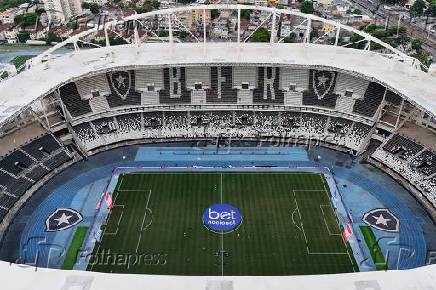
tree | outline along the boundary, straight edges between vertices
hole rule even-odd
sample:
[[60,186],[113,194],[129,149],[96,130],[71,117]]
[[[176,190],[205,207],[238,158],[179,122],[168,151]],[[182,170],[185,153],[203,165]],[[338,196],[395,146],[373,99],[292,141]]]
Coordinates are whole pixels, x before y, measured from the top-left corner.
[[188,4],[196,2],[198,0],[178,0],[179,3],[184,4]]
[[319,33],[317,29],[313,29],[310,33],[310,39],[315,38],[319,36]]
[[405,0],[387,0],[383,1],[386,2],[388,4],[396,5],[400,6],[404,6],[405,2]]
[[296,34],[293,32],[291,33],[290,33],[289,37],[285,37],[284,39],[284,43],[294,43],[295,41]]
[[426,15],[430,16],[431,17],[436,17],[436,0],[432,0],[434,1],[431,1],[429,6],[426,11]]
[[305,1],[301,4],[300,11],[303,13],[308,14],[312,14],[314,10],[313,3],[310,1]]
[[362,49],[365,47],[365,43],[364,41],[360,41],[364,39],[364,37],[357,34],[353,34],[350,38],[351,47],[358,49]]
[[28,40],[30,39],[30,33],[28,32],[21,32],[17,34],[17,38],[19,43],[24,43]]
[[188,32],[184,31],[180,31],[178,35],[179,37],[183,39],[187,37],[189,34]]
[[36,11],[35,11],[38,16],[39,16],[47,11],[44,10],[46,9],[41,8],[37,8]]
[[211,9],[211,18],[214,19],[218,17],[219,17],[220,13],[218,9]]
[[422,41],[418,39],[414,39],[413,41],[412,39],[411,45],[412,49],[417,50],[415,51],[420,51],[422,47]]
[[160,5],[160,2],[156,0],[154,0],[151,2],[151,6],[154,8],[152,9],[159,9]]
[[164,30],[160,30],[158,33],[158,37],[167,37],[169,36],[169,32]]
[[60,40],[54,33],[50,31],[50,33],[49,31],[45,40],[47,45],[51,45],[52,42],[56,42]]
[[425,4],[424,0],[416,0],[410,9],[410,13],[412,17],[420,16],[422,15],[425,8],[426,7]]
[[137,13],[140,14],[152,11],[152,7],[150,2],[149,1],[145,1],[147,2],[144,2],[143,6],[137,9],[136,10]]
[[91,13],[96,14],[98,14],[100,10],[100,8],[98,4],[94,3],[92,3],[89,8],[91,12]]
[[38,15],[35,13],[25,13],[27,14],[19,15],[15,18],[15,22],[16,20],[18,24],[19,23],[21,28],[26,28],[24,27],[35,25],[38,18]]
[[241,9],[241,19],[251,20],[250,19],[251,10],[243,9]]
[[[111,46],[121,45],[129,43],[126,40],[121,37],[117,36],[119,37],[113,38],[114,37],[109,37],[109,42]],[[106,44],[106,40],[104,39],[100,41],[97,43],[101,46],[105,46]]]
[[417,53],[410,55],[413,57],[417,59],[423,64],[427,66],[429,66],[431,62],[430,61],[428,54],[429,53],[423,52],[419,53]]
[[259,27],[252,36],[250,40],[252,42],[269,42],[270,40],[270,33],[267,29],[263,27]]
[[72,22],[71,21],[71,26],[73,30],[76,30],[78,28],[78,24],[77,20]]
[[149,12],[153,10],[154,9],[158,9],[160,6],[160,2],[156,0],[152,0],[154,1],[146,1],[144,2],[142,7],[136,9],[136,12],[139,14]]
[[355,9],[352,11],[352,15],[353,14],[361,15],[362,13],[363,12],[359,9]]
[[24,3],[28,3],[30,1],[26,0],[4,0],[0,2],[0,11],[3,11],[9,8],[16,7]]

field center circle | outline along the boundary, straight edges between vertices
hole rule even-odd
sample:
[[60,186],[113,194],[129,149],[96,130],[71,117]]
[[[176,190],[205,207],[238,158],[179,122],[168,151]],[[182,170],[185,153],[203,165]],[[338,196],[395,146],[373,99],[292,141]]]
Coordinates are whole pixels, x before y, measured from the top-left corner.
[[242,216],[238,209],[228,204],[222,203],[218,203],[210,206],[204,211],[203,218],[203,223],[209,228],[215,231],[231,231],[240,224],[242,220]]

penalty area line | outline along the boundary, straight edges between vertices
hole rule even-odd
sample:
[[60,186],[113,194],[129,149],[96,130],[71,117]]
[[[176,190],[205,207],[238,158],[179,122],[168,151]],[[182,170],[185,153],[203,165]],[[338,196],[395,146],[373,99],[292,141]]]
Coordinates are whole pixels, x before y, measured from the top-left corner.
[[152,194],[152,190],[150,189],[149,188],[149,193],[146,204],[143,218],[141,226],[139,233],[139,236],[137,244],[135,253],[138,253],[139,246],[142,238],[142,232],[148,228],[152,223],[153,220],[151,219],[150,223],[148,224],[144,227],[145,220],[147,216],[147,214],[148,210],[151,214],[152,210],[147,206],[149,206],[149,202]]
[[[117,223],[117,227],[115,232],[106,232],[106,229],[105,230],[102,235],[102,239],[104,235],[117,235],[119,228],[120,223],[124,213],[124,209],[125,205],[114,205],[109,214],[108,220],[107,221],[109,222],[112,215],[112,212],[115,207],[121,207],[122,209],[122,211]],[[106,228],[107,228],[107,222],[106,224]]]
[[[299,208],[297,198],[295,192],[295,190],[293,190],[294,198],[297,210],[299,214],[301,223],[301,229],[303,233],[304,238],[306,245],[307,253],[310,255],[349,255],[349,253],[346,249],[346,252],[323,252],[325,253],[317,252],[311,252],[308,245],[308,241],[304,228],[303,220]],[[343,239],[342,235],[340,235],[342,238]]]

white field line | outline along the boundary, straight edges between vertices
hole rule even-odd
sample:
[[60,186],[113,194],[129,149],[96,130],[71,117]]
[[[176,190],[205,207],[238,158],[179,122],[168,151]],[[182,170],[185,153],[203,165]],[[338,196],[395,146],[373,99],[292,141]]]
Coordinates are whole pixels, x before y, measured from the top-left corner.
[[135,253],[138,253],[139,246],[142,236],[142,232],[140,232],[136,248]]
[[[354,272],[356,272],[356,270],[352,261],[349,251],[348,251],[346,243],[344,238],[343,235],[340,235],[344,243],[345,250],[347,253],[349,257],[350,261],[351,264]],[[330,202],[330,205],[332,209],[335,214],[337,223],[338,223],[338,226],[340,226],[340,218],[338,213],[332,206]],[[326,182],[324,178],[323,181],[323,182],[325,190],[327,194],[328,195],[326,187]],[[334,179],[333,181],[335,182]]]
[[120,192],[142,192],[150,190],[148,189],[137,189],[133,190],[117,190]]
[[140,232],[141,230],[141,232],[147,228],[149,227],[147,226],[151,225],[152,220],[150,223],[151,224],[147,224],[145,228],[144,229],[144,224],[147,214],[147,210],[151,212],[150,213],[152,212],[150,208],[149,207],[149,202],[152,194],[152,190],[150,188],[149,193],[145,209],[145,211],[141,227]]
[[[327,185],[326,182],[325,178],[323,178],[324,175],[323,174],[319,174],[319,176],[323,185],[325,193],[326,193],[328,201],[329,199],[330,201],[329,191],[326,186]],[[320,191],[322,191],[321,189]]]
[[310,251],[308,247],[308,242],[304,229],[303,222],[300,210],[299,209],[297,200],[295,192],[295,190],[293,190],[294,199],[296,206],[296,210],[298,211],[300,218],[301,228],[301,232],[302,230],[305,241],[308,254],[310,254]]
[[[336,234],[331,232],[326,220],[325,214],[323,208],[324,207],[329,207],[329,205],[320,205],[320,207],[323,217],[325,224],[325,225],[330,236],[340,236],[341,234],[336,233]],[[336,218],[335,220],[337,221]]]
[[[178,171],[174,171],[154,172],[147,171],[143,172],[128,172],[129,175],[143,175],[160,174],[160,175],[164,174],[168,175],[169,174],[218,174],[222,172],[224,172],[222,171],[186,171],[182,172]],[[318,174],[320,173],[314,172],[295,172],[291,171],[287,172],[279,171],[224,171],[226,173],[239,174],[281,174],[286,175],[293,174],[308,175]],[[233,169],[255,169],[250,167],[246,168],[238,168],[234,167]],[[265,169],[267,168],[256,167],[256,169]],[[209,168],[212,169],[216,170],[217,169],[213,167]],[[181,169],[186,170],[186,168],[181,167]],[[282,169],[290,169],[286,167]],[[275,170],[279,167],[274,167]],[[188,168],[191,169],[196,169],[194,168]]]
[[[341,237],[344,243],[345,250],[349,258],[354,272],[356,272],[356,271],[349,252],[347,248],[347,246],[343,236],[340,234]],[[323,183],[324,189],[327,195],[328,199],[330,199],[326,185],[328,186],[327,182],[326,182],[325,178],[322,178],[322,174],[320,174],[320,178],[321,178]],[[336,220],[339,226],[340,223],[338,214],[337,212],[330,203],[329,204],[333,211],[336,217]],[[331,194],[333,194],[332,192]],[[325,220],[325,217],[324,218]]]
[[[98,254],[100,249],[100,242],[99,244],[96,252],[98,256]],[[92,263],[91,266],[91,271],[92,271],[95,264],[96,263]]]
[[118,187],[118,191],[120,191],[121,190],[124,179],[125,178],[121,178],[120,185]]
[[[298,204],[295,192],[296,192],[294,189],[293,191],[294,197],[297,210],[300,216],[301,223],[301,227],[306,244],[307,252],[310,255],[349,255],[348,251],[344,252],[331,252],[325,253],[315,252],[311,252],[308,246],[308,242],[307,237],[305,233],[302,216],[298,206]],[[318,192],[323,191],[321,190],[317,190]],[[315,191],[317,191],[316,190],[312,190]],[[296,190],[298,191],[300,190]]]
[[[106,232],[106,228],[103,234],[102,235],[102,239],[104,235],[117,235],[119,228],[120,222],[123,216],[124,212],[124,205],[114,205],[113,208],[117,207],[121,207],[123,209],[117,223],[117,227],[115,232],[114,233],[108,232]],[[112,208],[108,217],[108,221],[109,221],[112,214]],[[106,227],[107,229],[107,224]]]
[[294,218],[294,215],[297,210],[296,208],[293,212],[292,210],[290,217],[291,216],[292,221],[297,228],[301,231],[303,230],[297,225],[297,224]]
[[152,220],[151,219],[150,223],[145,226],[145,229],[144,226],[145,220],[147,215],[147,211],[150,211],[151,214],[151,209],[147,206],[149,206],[149,202],[152,194],[152,190],[150,188],[149,190],[148,189],[149,193],[147,200],[147,203],[146,203],[144,215],[140,230],[140,232],[137,244],[135,253],[138,253],[139,246],[142,238],[142,232],[146,229],[152,224]]

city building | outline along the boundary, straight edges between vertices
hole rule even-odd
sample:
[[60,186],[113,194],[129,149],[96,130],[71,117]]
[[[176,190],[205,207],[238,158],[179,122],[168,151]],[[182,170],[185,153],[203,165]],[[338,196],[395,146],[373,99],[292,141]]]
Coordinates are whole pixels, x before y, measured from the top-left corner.
[[44,0],[44,7],[48,15],[49,22],[51,23],[60,24],[68,22],[71,18],[82,14],[81,4],[80,0]]

